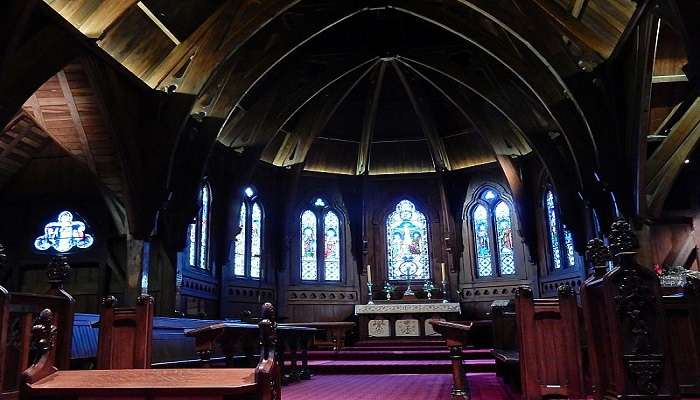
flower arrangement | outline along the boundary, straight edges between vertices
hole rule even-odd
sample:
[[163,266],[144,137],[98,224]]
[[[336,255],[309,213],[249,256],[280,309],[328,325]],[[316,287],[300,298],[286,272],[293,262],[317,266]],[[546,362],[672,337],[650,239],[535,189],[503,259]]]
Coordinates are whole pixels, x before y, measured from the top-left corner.
[[386,294],[386,300],[391,300],[391,294],[394,290],[394,286],[390,283],[387,281],[385,281],[382,291],[382,292]]
[[427,298],[430,299],[432,298],[432,291],[435,290],[435,287],[432,281],[431,280],[427,280],[424,284],[423,286],[423,290],[427,293]]

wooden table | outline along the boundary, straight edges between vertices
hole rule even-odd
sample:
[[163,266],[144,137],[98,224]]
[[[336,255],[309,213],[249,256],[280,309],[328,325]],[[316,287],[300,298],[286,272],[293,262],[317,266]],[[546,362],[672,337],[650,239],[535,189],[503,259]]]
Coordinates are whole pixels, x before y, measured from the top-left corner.
[[470,340],[470,333],[473,323],[471,322],[465,322],[459,323],[433,320],[429,322],[437,332],[441,334],[445,339],[450,350],[450,358],[452,362],[453,385],[451,395],[453,399],[470,399],[470,391],[463,365],[463,348],[469,344]]
[[278,324],[279,327],[289,326],[293,326],[313,328],[326,331],[328,334],[328,342],[321,342],[315,335],[313,342],[313,346],[326,345],[331,345],[334,351],[338,352],[344,346],[346,334],[347,332],[355,327],[355,322],[307,322],[305,323],[298,323]]
[[[253,324],[230,322],[223,322],[185,331],[185,335],[194,338],[197,353],[206,367],[217,344],[225,357],[227,367],[238,367],[235,356],[237,349],[245,355],[245,366],[255,365],[255,351],[257,347],[259,334],[258,326]],[[277,324],[277,357],[283,370],[282,379],[283,384],[303,379],[309,379],[311,375],[308,366],[308,347],[318,329],[306,327]],[[290,356],[290,365],[286,367],[284,357],[285,350],[289,350]]]

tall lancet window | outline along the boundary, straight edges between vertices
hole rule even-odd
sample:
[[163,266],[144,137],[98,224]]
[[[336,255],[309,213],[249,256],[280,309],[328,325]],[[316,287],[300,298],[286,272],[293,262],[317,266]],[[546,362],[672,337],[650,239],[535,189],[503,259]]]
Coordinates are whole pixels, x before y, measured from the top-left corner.
[[211,189],[208,183],[204,183],[201,188],[199,195],[199,210],[197,215],[188,228],[188,244],[187,249],[189,265],[194,268],[209,269],[209,225],[211,202]]
[[468,210],[469,214],[464,217],[471,222],[473,245],[475,260],[475,270],[477,277],[511,276],[518,273],[515,259],[513,237],[513,213],[511,205],[501,195],[496,189],[487,188],[482,190],[474,203]]
[[409,278],[417,280],[427,279],[431,278],[428,236],[428,226],[426,216],[415,208],[415,204],[408,200],[403,200],[398,203],[393,211],[387,216],[385,221],[386,231],[388,280],[401,280]]
[[236,277],[258,279],[261,277],[262,267],[261,256],[262,258],[263,228],[263,210],[258,196],[255,190],[251,186],[244,189],[244,196],[237,217],[237,228],[238,232],[235,237],[234,244],[234,255],[233,259],[234,263],[233,272]]
[[548,238],[550,245],[550,249],[551,268],[556,271],[576,266],[576,255],[574,247],[572,234],[561,221],[559,204],[555,195],[551,189],[546,189],[544,196],[544,205],[546,212]]
[[300,277],[302,281],[318,281],[339,282],[342,278],[341,258],[342,238],[342,222],[339,213],[330,207],[325,200],[318,198],[313,201],[311,207],[303,211],[300,216]]

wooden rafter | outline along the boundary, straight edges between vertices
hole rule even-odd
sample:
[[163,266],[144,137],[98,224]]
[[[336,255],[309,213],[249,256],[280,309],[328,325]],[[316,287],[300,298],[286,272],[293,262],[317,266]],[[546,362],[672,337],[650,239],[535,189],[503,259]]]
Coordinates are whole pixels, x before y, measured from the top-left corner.
[[451,170],[450,162],[446,153],[444,143],[435,128],[435,124],[430,120],[426,111],[420,103],[401,69],[396,62],[392,60],[391,63],[399,78],[417,116],[423,132],[428,139],[430,151],[437,170]]
[[58,71],[57,77],[64,97],[72,119],[73,124],[80,142],[82,156],[84,157],[89,168],[92,172],[97,173],[97,170],[94,157],[91,151],[87,136],[70,87],[64,71]]
[[370,147],[376,123],[376,119],[379,102],[379,98],[382,90],[386,67],[386,62],[382,62],[377,71],[377,75],[372,83],[371,91],[365,111],[362,128],[361,138],[358,153],[358,158],[356,170],[357,175],[365,174],[369,170],[370,154]]
[[646,188],[648,208],[649,213],[653,216],[659,215],[675,180],[683,165],[685,160],[697,145],[700,140],[700,98],[696,98],[695,101],[684,115],[672,129],[668,136],[655,151],[646,163]]
[[102,38],[106,31],[126,13],[138,0],[122,0],[118,1],[102,1],[99,5],[79,27],[80,32],[90,39],[98,39]]

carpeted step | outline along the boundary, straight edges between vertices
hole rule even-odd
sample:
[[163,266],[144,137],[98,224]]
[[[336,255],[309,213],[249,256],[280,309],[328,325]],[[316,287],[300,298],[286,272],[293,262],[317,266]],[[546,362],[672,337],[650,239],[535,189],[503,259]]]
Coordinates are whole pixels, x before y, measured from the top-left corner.
[[422,339],[418,338],[412,339],[397,339],[393,338],[389,339],[375,338],[377,339],[362,340],[355,343],[353,347],[399,346],[445,346],[445,340],[440,338],[438,339]]
[[[423,374],[450,373],[452,369],[450,360],[425,360],[421,361],[411,360],[363,360],[359,361],[345,360],[332,361],[326,360],[315,360],[309,362],[309,367],[314,374],[326,375],[333,374]],[[495,360],[466,360],[464,363],[466,372],[495,372]]]
[[[308,356],[309,360],[410,360],[447,360],[449,356],[449,350],[444,348],[439,350],[383,350],[347,351],[343,350],[339,352],[327,351],[309,351]],[[462,351],[465,359],[473,360],[480,359],[493,359],[489,349],[483,349],[473,350],[470,349]]]
[[342,352],[363,351],[438,351],[447,349],[447,345],[443,344],[438,346],[360,346],[346,347],[342,348]]

